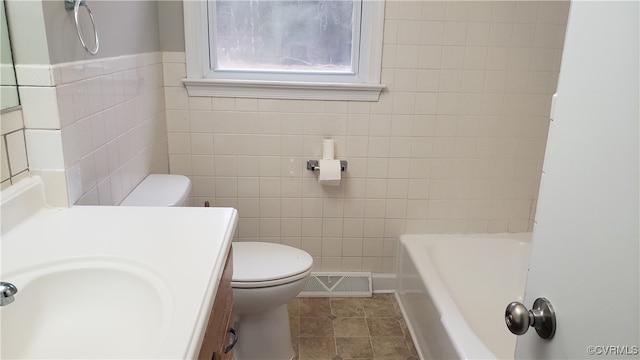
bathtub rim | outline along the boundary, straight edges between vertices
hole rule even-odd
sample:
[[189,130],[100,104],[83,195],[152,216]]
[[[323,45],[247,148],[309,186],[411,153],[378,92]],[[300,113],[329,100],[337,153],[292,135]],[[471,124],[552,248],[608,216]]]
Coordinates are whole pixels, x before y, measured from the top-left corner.
[[[430,296],[438,313],[438,316],[450,342],[458,356],[462,359],[499,359],[496,355],[491,351],[471,328],[449,292],[431,258],[416,260],[416,252],[406,251],[409,259],[413,264],[419,263],[420,265],[415,267],[423,283],[429,284],[428,292],[435,293],[439,296]],[[474,237],[485,238],[506,238],[518,241],[531,242],[532,232],[519,232],[521,233],[469,234],[404,234],[399,236],[398,257],[398,279],[401,279],[402,250],[413,248],[428,254],[429,247],[438,242],[444,242],[454,239],[470,240]],[[396,291],[396,300],[405,319],[411,336],[415,344],[420,344],[415,335],[415,331],[400,296],[401,289],[398,284]],[[425,360],[425,355],[420,347],[416,345],[416,350],[420,358]]]

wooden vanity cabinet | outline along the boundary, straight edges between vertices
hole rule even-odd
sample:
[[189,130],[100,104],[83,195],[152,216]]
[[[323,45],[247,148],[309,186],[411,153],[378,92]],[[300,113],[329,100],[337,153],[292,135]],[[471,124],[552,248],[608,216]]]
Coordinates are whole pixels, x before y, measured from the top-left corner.
[[233,321],[232,306],[233,308],[233,297],[231,285],[233,265],[232,247],[229,252],[208,322],[203,341],[198,358],[200,360],[233,360],[233,348],[225,353],[225,349],[234,342],[235,335],[232,333]]

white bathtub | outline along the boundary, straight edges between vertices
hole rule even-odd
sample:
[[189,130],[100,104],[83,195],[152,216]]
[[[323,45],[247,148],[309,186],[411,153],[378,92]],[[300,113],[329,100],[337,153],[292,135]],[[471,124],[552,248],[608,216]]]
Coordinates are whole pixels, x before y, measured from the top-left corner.
[[423,235],[401,235],[400,240],[398,287],[397,298],[421,359],[514,359],[516,336],[509,332],[504,322],[504,312],[507,304],[513,301],[522,301],[528,268],[531,233],[512,234]]

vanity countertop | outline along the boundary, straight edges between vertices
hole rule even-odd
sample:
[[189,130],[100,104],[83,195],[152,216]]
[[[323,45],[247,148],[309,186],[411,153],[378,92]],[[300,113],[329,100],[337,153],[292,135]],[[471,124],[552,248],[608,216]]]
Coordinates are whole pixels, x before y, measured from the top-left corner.
[[[158,291],[164,315],[157,342],[151,342],[148,351],[136,355],[148,358],[194,358],[198,355],[208,318],[237,223],[237,210],[230,208],[188,208],[77,206],[69,208],[41,208],[2,234],[1,245],[2,253],[1,280],[12,282],[12,278],[25,279],[22,284],[15,283],[19,290],[14,303],[7,305],[7,309],[21,301],[20,295],[28,296],[28,292],[20,293],[20,287],[29,287],[29,282],[46,272],[74,269],[116,268],[125,271],[133,270],[136,275],[149,280]],[[134,316],[124,316],[117,321],[126,329],[129,321],[136,321]],[[60,293],[51,297],[61,301]]]

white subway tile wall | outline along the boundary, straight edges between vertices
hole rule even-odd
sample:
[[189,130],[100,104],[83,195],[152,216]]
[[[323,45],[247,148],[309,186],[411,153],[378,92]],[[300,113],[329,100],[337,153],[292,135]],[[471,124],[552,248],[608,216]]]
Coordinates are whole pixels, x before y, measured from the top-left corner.
[[62,65],[59,69],[62,82],[57,88],[58,95],[63,94],[64,99],[59,99],[60,113],[68,114],[63,119],[62,136],[71,203],[90,205],[117,205],[148,173],[168,173],[167,142],[161,53],[156,52]]
[[[386,1],[382,81],[387,87],[377,102],[357,102],[189,97],[180,79],[186,77],[184,52],[163,52],[163,66],[170,172],[187,175],[193,180],[192,203],[197,206],[208,200],[214,205],[238,207],[240,218],[236,235],[240,240],[272,241],[300,247],[313,255],[317,271],[370,271],[378,273],[395,273],[397,236],[404,233],[501,232],[531,231],[546,139],[551,97],[556,88],[569,2],[505,1],[484,2]],[[323,137],[336,139],[336,157],[348,161],[348,168],[339,187],[320,187],[314,173],[305,169],[307,160],[320,158]]]
[[0,161],[1,189],[5,189],[29,174],[25,140],[25,135],[23,121],[23,113],[22,109],[17,109],[6,112],[2,114],[0,143],[1,156]]
[[158,52],[42,66],[50,76],[33,80],[33,84],[21,82],[26,139],[31,173],[44,176],[50,203],[57,206],[65,206],[69,204],[100,205],[117,205],[149,172],[167,173],[167,138],[162,70],[162,54]]
[[22,176],[29,173],[43,177],[49,203],[54,206],[66,206],[74,204],[95,205],[117,205],[149,173],[168,173],[167,134],[165,114],[162,53],[149,53],[52,65],[17,65],[18,79],[23,109],[2,114],[2,188],[9,186]]

